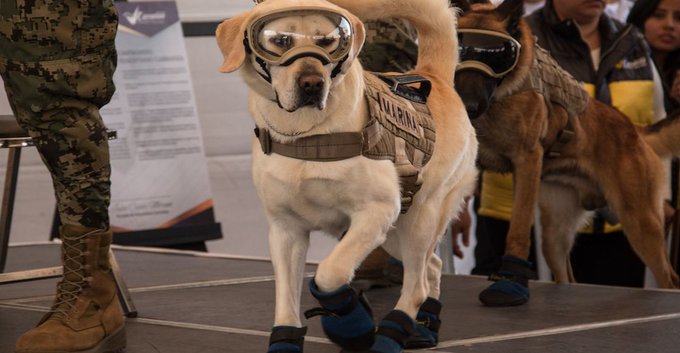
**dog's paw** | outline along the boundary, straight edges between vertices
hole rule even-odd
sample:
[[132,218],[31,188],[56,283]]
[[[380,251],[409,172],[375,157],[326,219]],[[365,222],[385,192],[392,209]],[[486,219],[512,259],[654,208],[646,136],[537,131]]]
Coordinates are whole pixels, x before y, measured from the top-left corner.
[[416,322],[405,313],[399,310],[392,310],[380,323],[375,337],[375,341],[369,351],[372,353],[401,353],[405,347],[408,339],[419,335]]
[[441,311],[442,306],[440,302],[434,298],[428,297],[426,301],[420,306],[416,319],[416,326],[417,334],[406,337],[404,344],[405,348],[410,349],[434,348],[438,343],[438,334],[441,323],[439,315]]
[[511,306],[520,305],[528,302],[530,296],[528,284],[528,280],[536,278],[536,274],[531,268],[531,263],[525,260],[511,256],[504,256],[502,260],[502,265],[498,272],[493,274],[488,278],[495,282],[479,294],[479,299],[485,306]]
[[368,303],[363,296],[358,294],[349,285],[345,285],[332,292],[321,292],[313,279],[310,283],[310,290],[312,294],[320,303],[322,307],[309,310],[304,313],[308,319],[314,316],[321,315],[322,328],[329,339],[344,349],[353,350],[364,350],[370,347],[374,343],[375,328],[372,311]]
[[303,353],[304,337],[307,331],[307,327],[301,327],[301,328],[289,326],[276,326],[272,328],[272,333],[270,334],[269,347],[267,353]]

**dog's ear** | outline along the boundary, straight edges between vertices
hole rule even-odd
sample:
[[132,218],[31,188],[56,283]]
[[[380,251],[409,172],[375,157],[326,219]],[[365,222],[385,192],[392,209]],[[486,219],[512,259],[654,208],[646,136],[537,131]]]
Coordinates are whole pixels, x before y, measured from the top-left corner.
[[460,9],[460,13],[461,15],[465,13],[471,9],[470,1],[466,0],[450,0],[449,5],[450,3],[450,7],[454,7]]
[[244,63],[246,54],[244,44],[244,36],[246,20],[250,13],[244,13],[224,21],[217,27],[216,34],[217,43],[224,57],[224,62],[220,68],[220,72],[227,73],[235,71]]
[[350,13],[346,14],[351,22],[352,22],[354,30],[352,41],[352,46],[347,59],[342,63],[341,72],[343,75],[348,70],[354,60],[356,60],[358,55],[362,48],[365,41],[365,29],[364,25],[359,18]]
[[509,33],[514,37],[519,37],[519,23],[522,18],[524,14],[524,0],[504,0],[497,8],[497,13],[499,13],[502,19],[502,20],[506,22],[506,28]]

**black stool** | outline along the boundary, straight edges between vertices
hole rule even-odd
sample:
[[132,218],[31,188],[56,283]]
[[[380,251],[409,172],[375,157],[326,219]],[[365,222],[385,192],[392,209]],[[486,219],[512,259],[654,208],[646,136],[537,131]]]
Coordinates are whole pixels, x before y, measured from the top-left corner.
[[[0,115],[0,148],[8,148],[9,151],[2,203],[0,209],[0,284],[28,281],[62,276],[63,269],[61,266],[31,270],[3,273],[6,262],[13,211],[15,199],[21,150],[24,147],[33,146],[32,140],[28,133],[20,127],[12,115]],[[132,300],[128,289],[120,274],[120,269],[112,251],[109,250],[110,262],[120,301],[126,316],[131,317],[137,317],[137,311]],[[108,131],[109,140],[116,138],[116,131]]]

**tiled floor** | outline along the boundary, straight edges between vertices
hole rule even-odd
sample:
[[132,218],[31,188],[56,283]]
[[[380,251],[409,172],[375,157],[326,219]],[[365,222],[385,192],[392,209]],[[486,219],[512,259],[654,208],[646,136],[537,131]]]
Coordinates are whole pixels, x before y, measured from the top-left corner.
[[[680,292],[581,285],[562,285],[532,281],[532,299],[528,305],[508,308],[487,308],[480,305],[475,297],[488,283],[484,278],[465,276],[444,276],[442,283],[443,325],[440,334],[440,345],[431,352],[537,353],[568,352],[619,353],[637,352],[674,353],[680,344]],[[136,249],[116,248],[115,253],[139,314],[138,318],[127,319],[128,353],[265,352],[273,315],[274,285],[270,263],[190,253],[161,253]],[[14,341],[22,332],[31,328],[50,304],[55,279],[0,285],[0,353],[13,352]],[[54,244],[11,247],[7,271],[58,265],[58,246]],[[339,348],[328,342],[320,328],[318,317],[303,322],[310,327],[304,350],[308,353],[338,352]],[[399,287],[366,292],[377,318],[388,312],[399,294]],[[305,289],[302,300],[303,310],[317,305]],[[314,267],[309,265],[307,276],[313,275]]]

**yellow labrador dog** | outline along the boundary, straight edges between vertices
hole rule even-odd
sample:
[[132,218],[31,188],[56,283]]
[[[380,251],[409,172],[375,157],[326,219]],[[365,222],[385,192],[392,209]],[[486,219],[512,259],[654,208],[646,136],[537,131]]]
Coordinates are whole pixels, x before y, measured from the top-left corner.
[[[322,262],[308,287],[321,306],[304,314],[309,317],[320,314],[324,331],[331,340],[346,349],[369,349],[374,352],[401,352],[404,347],[425,347],[437,345],[441,263],[434,250],[447,225],[459,212],[465,197],[473,191],[477,173],[475,166],[477,142],[463,104],[451,85],[458,57],[454,15],[446,0],[269,0],[260,3],[251,10],[223,22],[216,31],[217,40],[224,57],[221,72],[239,71],[250,89],[249,108],[257,128],[252,147],[253,179],[268,218],[270,250],[276,279],[276,307],[269,352],[301,352],[305,331],[300,318],[300,299],[305,259],[311,231],[321,230],[341,240]],[[364,40],[364,26],[360,19],[400,18],[412,22],[418,31],[420,50],[417,69],[408,76],[379,78],[364,71],[356,59]],[[404,263],[403,292],[394,310],[381,321],[376,333],[369,304],[348,285],[361,261],[379,245]],[[376,146],[387,140],[391,153],[376,152]],[[402,137],[386,138],[386,132],[398,126]],[[389,95],[393,91],[412,98],[404,102]],[[433,143],[417,142],[426,134]],[[428,111],[433,123],[427,123],[423,109]]]

